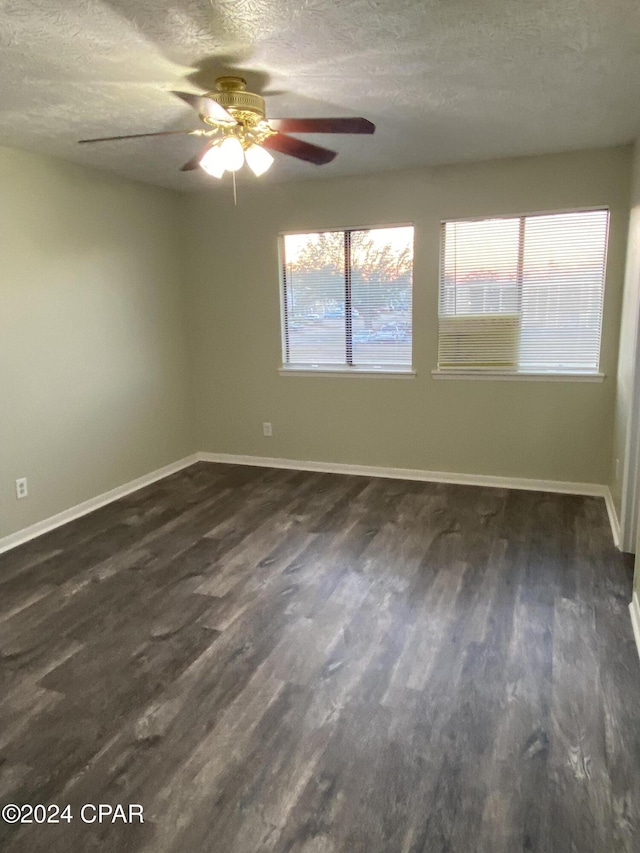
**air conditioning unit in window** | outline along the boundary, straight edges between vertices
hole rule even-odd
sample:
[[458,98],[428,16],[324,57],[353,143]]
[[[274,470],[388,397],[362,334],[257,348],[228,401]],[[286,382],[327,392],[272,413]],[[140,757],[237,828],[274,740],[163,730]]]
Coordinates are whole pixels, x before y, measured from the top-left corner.
[[456,368],[479,369],[500,369],[517,368],[518,361],[521,321],[521,314],[478,314],[476,315],[462,315],[440,316],[439,323],[438,365],[440,369]]

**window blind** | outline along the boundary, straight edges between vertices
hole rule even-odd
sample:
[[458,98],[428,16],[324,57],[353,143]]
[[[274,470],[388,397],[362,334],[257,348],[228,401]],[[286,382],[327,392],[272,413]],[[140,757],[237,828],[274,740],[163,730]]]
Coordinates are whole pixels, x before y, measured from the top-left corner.
[[468,221],[451,221],[442,223],[439,323],[439,367],[443,369],[503,369],[526,372],[557,372],[594,373],[598,371],[602,320],[609,215],[606,209]]
[[391,228],[343,230],[284,235],[282,243],[283,259],[283,361],[285,365],[315,369],[335,367],[410,370],[412,362],[412,298],[413,226]]

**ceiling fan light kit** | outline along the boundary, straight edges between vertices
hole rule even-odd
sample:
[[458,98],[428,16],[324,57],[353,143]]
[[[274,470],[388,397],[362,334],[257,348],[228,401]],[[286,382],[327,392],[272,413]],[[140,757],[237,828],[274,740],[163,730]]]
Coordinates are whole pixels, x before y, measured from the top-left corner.
[[372,134],[376,127],[364,118],[314,118],[304,119],[290,118],[267,120],[265,101],[260,95],[246,91],[246,80],[237,76],[226,76],[216,79],[216,91],[200,95],[184,92],[172,93],[198,111],[201,119],[208,128],[182,131],[168,131],[107,138],[81,140],[82,144],[178,133],[208,138],[205,147],[182,167],[182,172],[200,168],[212,177],[221,178],[227,170],[234,175],[246,163],[257,178],[265,173],[275,160],[268,149],[320,166],[335,159],[336,152],[291,136],[286,133],[327,133]]
[[242,144],[238,138],[234,136],[226,136],[220,144],[220,151],[224,165],[226,170],[232,172],[238,171],[242,166],[244,162],[244,152]]
[[219,145],[215,145],[210,147],[202,156],[200,160],[200,167],[208,174],[213,177],[222,178],[226,168],[224,160],[224,156]]
[[245,159],[248,165],[256,177],[258,177],[265,173],[271,166],[274,161],[273,157],[267,150],[256,144],[252,144],[245,150]]
[[220,179],[225,171],[232,172],[238,171],[246,161],[256,177],[266,172],[273,162],[273,157],[259,145],[273,132],[265,119],[265,102],[261,96],[246,91],[246,82],[240,77],[220,77],[216,82],[217,91],[208,93],[201,98],[211,103],[214,107],[199,115],[202,120],[215,129],[214,134],[221,134],[222,138],[205,150],[199,164],[207,173]]
[[244,150],[242,142],[235,137],[226,137],[221,141],[215,141],[202,155],[199,162],[200,167],[211,176],[221,178],[226,171],[232,172],[239,171],[245,161],[257,178],[270,168],[274,160],[273,156],[263,148],[256,144],[250,144]]

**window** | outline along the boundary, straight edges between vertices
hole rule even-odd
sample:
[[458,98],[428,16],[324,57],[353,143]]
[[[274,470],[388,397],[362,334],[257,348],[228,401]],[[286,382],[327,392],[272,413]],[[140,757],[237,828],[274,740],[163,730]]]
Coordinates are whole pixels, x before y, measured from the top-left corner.
[[451,221],[442,223],[438,367],[442,370],[489,370],[522,373],[598,373],[599,363],[609,214],[606,209],[468,221]]
[[283,367],[291,369],[410,372],[412,363],[412,300],[413,226],[387,228],[329,231],[284,235],[282,242],[283,278]]

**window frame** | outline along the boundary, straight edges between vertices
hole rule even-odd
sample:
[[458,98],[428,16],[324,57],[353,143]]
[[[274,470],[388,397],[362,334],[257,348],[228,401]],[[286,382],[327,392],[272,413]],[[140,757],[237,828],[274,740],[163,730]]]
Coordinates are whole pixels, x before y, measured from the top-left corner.
[[[281,341],[281,364],[278,371],[281,376],[296,376],[382,378],[413,378],[416,374],[414,361],[413,330],[413,297],[416,226],[414,222],[406,222],[366,225],[333,226],[325,228],[312,227],[278,232],[278,251]],[[413,228],[413,250],[411,284],[411,364],[407,366],[383,364],[379,366],[374,364],[358,365],[327,363],[308,364],[287,362],[288,347],[287,334],[286,271],[285,237],[303,234],[341,233],[399,228]],[[345,303],[347,298],[347,292],[350,288],[350,273],[345,266]],[[351,349],[347,341],[347,349]]]
[[[604,334],[605,307],[611,225],[611,208],[607,203],[596,205],[548,209],[520,212],[493,214],[489,213],[475,216],[457,216],[440,220],[439,268],[438,273],[438,333],[436,349],[439,343],[439,325],[445,257],[445,248],[442,238],[444,228],[448,223],[469,222],[481,222],[486,220],[519,219],[523,222],[528,217],[586,213],[606,211],[607,217],[603,265],[604,273],[602,308],[598,361],[598,369],[588,371],[550,370],[511,368],[498,368],[442,367],[438,365],[431,372],[432,378],[439,380],[479,380],[601,382],[607,377],[601,369],[602,353],[602,345]],[[518,298],[521,305],[522,293],[522,282],[518,280],[519,289]]]

